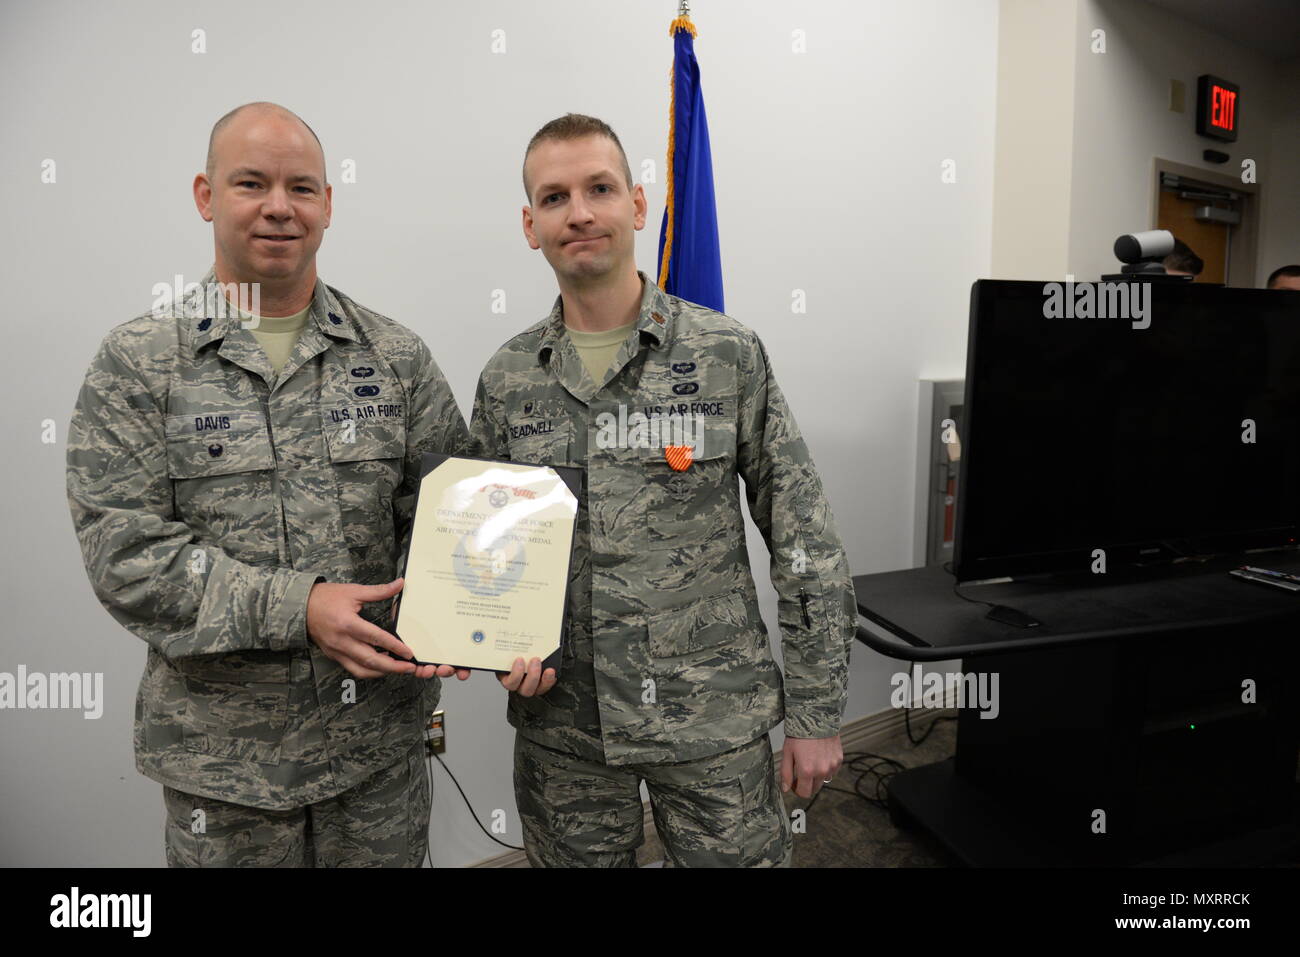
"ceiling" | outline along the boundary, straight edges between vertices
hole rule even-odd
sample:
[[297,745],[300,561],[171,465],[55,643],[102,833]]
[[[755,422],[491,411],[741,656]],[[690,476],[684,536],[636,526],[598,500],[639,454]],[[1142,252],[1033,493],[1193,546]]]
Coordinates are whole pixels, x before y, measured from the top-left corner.
[[1146,0],[1151,4],[1276,60],[1300,57],[1300,0]]

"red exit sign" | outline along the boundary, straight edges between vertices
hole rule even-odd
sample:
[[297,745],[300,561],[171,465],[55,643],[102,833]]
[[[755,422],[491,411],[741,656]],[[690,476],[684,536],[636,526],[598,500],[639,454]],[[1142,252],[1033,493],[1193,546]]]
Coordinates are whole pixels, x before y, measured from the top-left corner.
[[1237,137],[1240,106],[1239,86],[1209,74],[1198,77],[1198,102],[1196,131],[1198,135],[1226,141],[1235,141]]

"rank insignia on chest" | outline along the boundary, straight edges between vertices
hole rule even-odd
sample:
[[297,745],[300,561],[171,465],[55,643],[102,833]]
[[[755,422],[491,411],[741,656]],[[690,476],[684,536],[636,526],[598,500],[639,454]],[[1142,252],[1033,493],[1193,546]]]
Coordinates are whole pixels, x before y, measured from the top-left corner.
[[665,446],[665,457],[670,467],[676,471],[686,471],[693,462],[693,446],[671,446]]

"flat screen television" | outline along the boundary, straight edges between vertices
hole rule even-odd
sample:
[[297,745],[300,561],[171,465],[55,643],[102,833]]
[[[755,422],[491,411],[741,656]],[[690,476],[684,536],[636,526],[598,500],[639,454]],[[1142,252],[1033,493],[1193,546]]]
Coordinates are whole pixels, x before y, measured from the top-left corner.
[[1294,545],[1300,516],[1300,292],[1240,289],[1156,280],[1122,295],[1109,284],[979,280],[972,286],[954,568],[958,581],[1053,572],[1090,572],[1096,549],[1103,549],[1107,571],[1190,556]]

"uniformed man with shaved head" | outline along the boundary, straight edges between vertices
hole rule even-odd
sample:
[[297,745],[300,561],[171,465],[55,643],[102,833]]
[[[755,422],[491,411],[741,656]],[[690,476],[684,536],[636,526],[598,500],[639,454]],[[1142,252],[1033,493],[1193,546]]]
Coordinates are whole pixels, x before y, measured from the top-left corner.
[[205,169],[192,183],[200,217],[213,225],[215,264],[181,299],[111,329],[90,365],[69,430],[67,485],[73,520],[94,592],[113,618],[148,645],[134,729],[137,769],[164,785],[166,860],[171,866],[419,866],[426,855],[429,793],[422,748],[424,723],[451,668],[412,664],[410,651],[383,626],[402,583],[398,566],[410,530],[421,454],[468,452],[468,433],[452,392],[421,338],[403,326],[358,304],[317,277],[316,256],[333,209],[323,150],[314,132],[295,114],[273,103],[249,103],[230,112],[213,127]]

